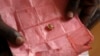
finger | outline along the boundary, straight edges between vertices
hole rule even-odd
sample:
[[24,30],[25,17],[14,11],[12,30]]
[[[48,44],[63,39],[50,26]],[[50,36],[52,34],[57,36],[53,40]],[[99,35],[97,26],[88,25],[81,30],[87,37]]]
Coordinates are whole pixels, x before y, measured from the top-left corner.
[[[81,2],[82,6],[81,5],[82,9],[80,13],[80,17],[83,23],[86,25],[86,21],[87,23],[89,19],[92,18],[95,13],[97,9],[97,0],[83,0],[83,2]],[[82,3],[83,3],[83,4],[82,5]]]
[[78,6],[80,2],[80,0],[69,0],[68,3],[66,11],[67,14],[66,14],[68,18],[72,18],[77,10]]
[[[0,56],[5,56],[9,55],[10,56],[11,56],[11,52],[9,48],[8,44],[6,40],[2,38],[0,38]],[[3,55],[6,54],[7,54],[7,55]]]
[[0,37],[7,39],[9,42],[15,45],[20,45],[24,43],[24,40],[20,34],[15,30],[6,24],[5,24],[1,18],[0,16]]

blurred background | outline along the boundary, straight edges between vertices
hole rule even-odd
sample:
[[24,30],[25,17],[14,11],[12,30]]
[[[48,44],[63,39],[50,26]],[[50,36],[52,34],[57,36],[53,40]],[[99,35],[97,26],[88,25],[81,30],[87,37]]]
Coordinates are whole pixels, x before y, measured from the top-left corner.
[[[94,26],[95,27],[93,27],[90,29],[92,33],[94,36],[94,42],[91,44],[92,48],[89,53],[90,53],[90,56],[100,56],[100,20],[96,22]],[[100,18],[99,17],[99,19],[100,19]]]
[[97,5],[98,8],[93,18],[91,19],[90,20],[88,24],[87,22],[88,26],[86,27],[88,27],[94,36],[94,42],[91,44],[92,48],[89,52],[90,56],[100,56],[100,2],[98,6]]

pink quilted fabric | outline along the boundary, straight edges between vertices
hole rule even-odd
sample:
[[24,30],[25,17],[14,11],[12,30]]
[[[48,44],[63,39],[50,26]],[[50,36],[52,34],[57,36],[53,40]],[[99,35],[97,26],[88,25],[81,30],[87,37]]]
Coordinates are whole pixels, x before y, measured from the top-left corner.
[[[72,19],[66,20],[65,21],[62,19],[66,19],[62,14],[64,10],[67,3],[67,0],[0,0],[0,14],[1,14],[3,19],[8,25],[12,27],[18,31],[25,37],[26,41],[23,45],[17,48],[10,46],[11,50],[13,54],[13,56],[78,56],[78,54],[82,53],[82,52],[90,49],[89,43],[93,40],[93,36],[91,34],[84,26],[80,21],[77,15]],[[46,29],[47,28],[49,29]]]

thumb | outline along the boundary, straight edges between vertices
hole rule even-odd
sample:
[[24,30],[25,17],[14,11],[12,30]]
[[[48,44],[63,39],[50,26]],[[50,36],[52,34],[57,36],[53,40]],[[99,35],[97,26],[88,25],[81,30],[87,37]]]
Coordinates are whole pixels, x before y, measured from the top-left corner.
[[80,0],[69,0],[67,6],[66,12],[66,16],[69,18],[73,18],[75,13],[76,13],[77,10],[80,2]]
[[22,45],[24,43],[24,39],[22,37],[17,31],[6,24],[5,24],[1,18],[0,19],[0,36],[1,38],[5,38],[5,40],[8,40],[11,44],[16,45]]

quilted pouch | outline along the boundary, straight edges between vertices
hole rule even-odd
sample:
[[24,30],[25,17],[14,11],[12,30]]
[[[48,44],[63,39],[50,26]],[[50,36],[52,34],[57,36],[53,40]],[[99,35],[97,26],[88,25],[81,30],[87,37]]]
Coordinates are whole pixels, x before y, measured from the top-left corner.
[[[17,48],[13,47],[10,44],[10,48],[12,52],[13,56],[77,56],[81,53],[90,49],[90,47],[89,45],[93,39],[93,37],[87,28],[82,24],[77,15],[75,15],[72,19],[68,19],[67,21],[67,18],[63,16],[61,12],[64,9],[58,9],[60,8],[64,5],[64,2],[61,2],[60,0],[42,0],[11,0],[7,3],[4,4],[10,4],[8,8],[8,6],[1,12],[0,12],[4,21],[10,26],[17,30],[21,35],[25,37],[26,40],[24,44],[21,46]],[[60,6],[56,4],[63,4],[61,5]],[[2,2],[7,1],[5,0]],[[56,1],[56,3],[54,2]]]

